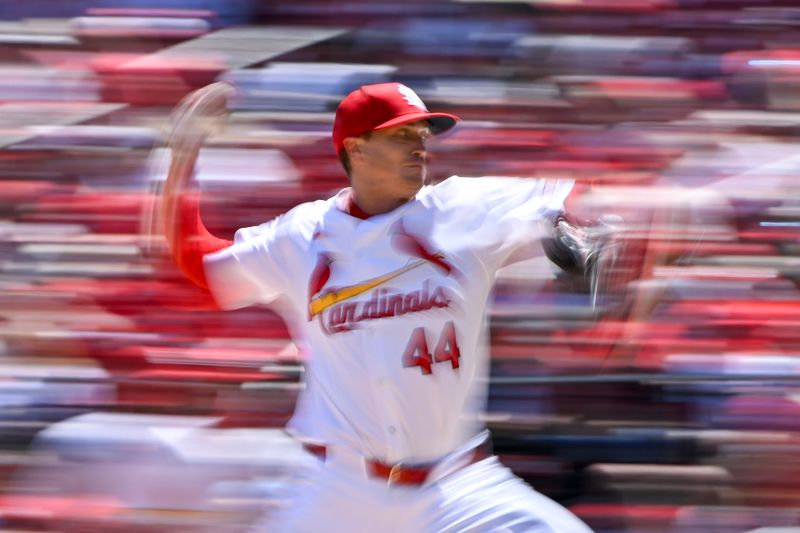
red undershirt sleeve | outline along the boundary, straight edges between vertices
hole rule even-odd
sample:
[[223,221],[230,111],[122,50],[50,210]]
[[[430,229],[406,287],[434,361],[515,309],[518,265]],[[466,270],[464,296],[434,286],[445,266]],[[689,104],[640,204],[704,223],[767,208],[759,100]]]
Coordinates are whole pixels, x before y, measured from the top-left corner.
[[208,283],[204,272],[203,261],[204,256],[214,253],[231,246],[233,241],[219,238],[210,233],[202,222],[200,215],[200,193],[184,194],[180,199],[178,231],[172,251],[173,257],[181,271],[193,282],[204,289],[208,289]]

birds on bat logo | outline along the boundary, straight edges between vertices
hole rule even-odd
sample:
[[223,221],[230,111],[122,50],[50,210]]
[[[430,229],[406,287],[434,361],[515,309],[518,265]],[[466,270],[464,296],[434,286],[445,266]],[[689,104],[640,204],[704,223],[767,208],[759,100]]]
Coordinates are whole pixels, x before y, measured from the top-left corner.
[[408,87],[403,85],[399,85],[398,90],[409,105],[416,107],[425,112],[428,112],[428,109],[420,98],[413,90]]
[[[429,263],[448,276],[458,274],[457,269],[446,258],[444,253],[431,251],[429,246],[419,237],[406,232],[401,220],[392,228],[391,243],[394,248],[414,258],[403,266],[376,277],[343,287],[326,287],[335,261],[328,252],[320,253],[309,280],[309,297],[308,318],[309,322],[319,315],[324,330],[329,333],[352,330],[360,321],[391,317],[450,305],[450,299],[444,286],[431,287],[431,282],[427,279],[419,289],[403,293],[393,292],[380,288],[382,284]],[[370,300],[356,302],[349,301],[356,297],[373,290]],[[324,311],[328,311],[327,316],[323,317]]]

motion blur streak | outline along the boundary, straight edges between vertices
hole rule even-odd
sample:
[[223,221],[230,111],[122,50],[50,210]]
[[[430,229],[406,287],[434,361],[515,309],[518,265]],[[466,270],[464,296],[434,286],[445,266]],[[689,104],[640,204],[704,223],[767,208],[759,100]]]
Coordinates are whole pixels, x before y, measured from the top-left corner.
[[409,1],[271,2],[209,0],[4,2],[0,10],[0,523],[1,531],[237,531],[280,506],[312,457],[281,431],[302,381],[301,355],[277,315],[260,307],[222,314],[165,259],[151,200],[166,171],[160,140],[172,106],[188,92],[219,79],[237,87],[228,127],[209,142],[200,163],[204,218],[212,231],[228,238],[235,228],[261,223],[304,201],[327,197],[347,183],[329,141],[334,108],[345,94],[363,84],[397,80],[412,86],[432,108],[462,116],[464,123],[429,146],[431,177],[492,175],[575,178],[585,194],[573,208],[588,220],[612,212],[624,226],[620,261],[608,280],[613,290],[592,307],[588,289],[561,278],[543,257],[505,270],[495,292],[490,321],[493,380],[486,418],[502,461],[544,494],[562,502],[600,533],[730,533],[796,530],[800,525],[800,160],[796,137],[800,127],[800,11],[792,0],[746,5],[736,0]]

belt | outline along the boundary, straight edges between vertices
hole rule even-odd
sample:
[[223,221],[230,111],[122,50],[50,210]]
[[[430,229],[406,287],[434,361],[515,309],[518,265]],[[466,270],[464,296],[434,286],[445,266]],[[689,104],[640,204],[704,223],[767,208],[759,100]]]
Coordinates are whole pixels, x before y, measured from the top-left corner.
[[[441,465],[443,461],[411,465],[400,463],[390,464],[378,460],[365,458],[364,463],[369,477],[385,481],[389,485],[396,485],[419,486],[424,484],[429,478],[434,469]],[[478,462],[491,456],[487,445],[482,445],[465,452],[459,459],[456,470]],[[325,445],[303,442],[302,445],[304,449],[324,462],[328,455],[328,450]]]

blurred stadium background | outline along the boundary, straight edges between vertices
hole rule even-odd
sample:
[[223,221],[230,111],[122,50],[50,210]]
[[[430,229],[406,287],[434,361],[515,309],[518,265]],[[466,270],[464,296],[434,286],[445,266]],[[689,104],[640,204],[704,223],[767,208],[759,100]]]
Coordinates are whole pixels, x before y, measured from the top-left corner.
[[433,147],[432,174],[576,177],[589,192],[579,209],[589,217],[612,211],[625,219],[623,262],[612,275],[615,292],[593,308],[585,290],[557,277],[545,261],[532,261],[503,272],[491,310],[492,381],[486,418],[501,458],[532,485],[570,508],[600,533],[756,533],[800,531],[800,154],[800,8],[795,0],[537,0],[517,1],[217,0],[31,0],[0,3],[0,531],[240,531],[260,513],[282,503],[282,493],[308,458],[279,431],[292,409],[302,371],[286,330],[274,314],[262,308],[222,314],[163,257],[163,244],[148,236],[152,193],[165,173],[159,142],[172,106],[189,91],[222,78],[240,89],[228,129],[210,141],[200,164],[206,222],[219,235],[267,220],[300,202],[329,195],[346,184],[328,138],[335,106],[346,93],[364,83],[397,80],[414,87],[431,108],[458,113],[466,121]]

